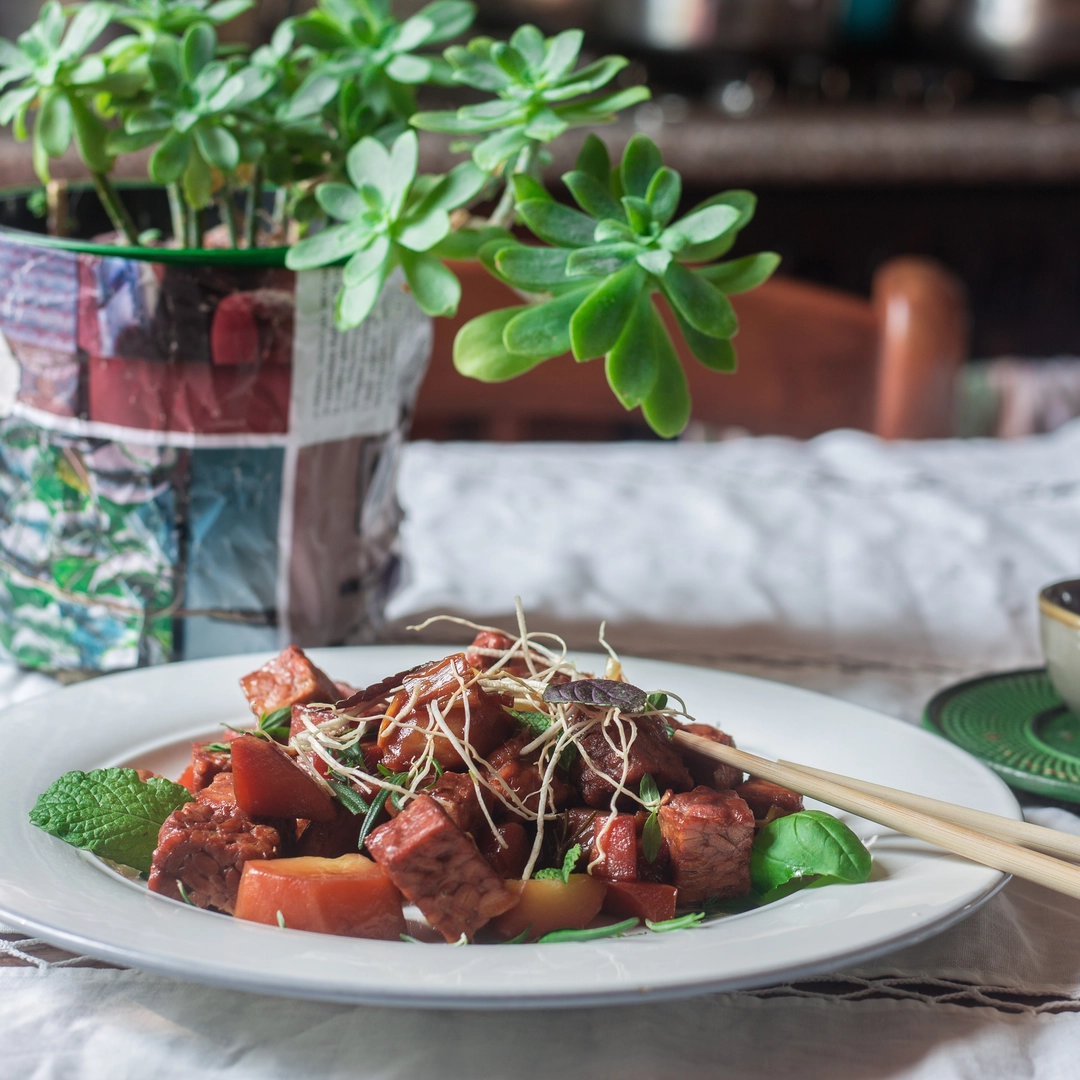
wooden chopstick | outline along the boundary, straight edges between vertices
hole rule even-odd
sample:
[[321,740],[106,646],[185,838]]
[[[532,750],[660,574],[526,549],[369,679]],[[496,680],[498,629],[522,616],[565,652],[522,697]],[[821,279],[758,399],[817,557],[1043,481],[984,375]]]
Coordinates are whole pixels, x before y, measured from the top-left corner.
[[682,731],[675,731],[674,742],[749,773],[910,836],[938,846],[976,862],[1039,884],[1080,900],[1080,867],[977,831],[854,789],[824,778]]
[[778,764],[837,783],[862,793],[879,797],[911,809],[982,832],[999,839],[1073,861],[1080,861],[1080,836],[931,798],[780,759]]

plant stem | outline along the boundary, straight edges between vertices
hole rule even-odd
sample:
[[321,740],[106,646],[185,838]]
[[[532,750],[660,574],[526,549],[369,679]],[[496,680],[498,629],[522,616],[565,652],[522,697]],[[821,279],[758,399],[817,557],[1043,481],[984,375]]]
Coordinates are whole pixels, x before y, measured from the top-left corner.
[[185,207],[178,185],[174,182],[166,185],[170,209],[173,237],[178,246],[182,247],[186,245]]
[[245,207],[244,236],[245,246],[252,249],[257,246],[258,230],[258,216],[261,210],[263,175],[261,165],[257,164],[254,168],[248,189]]
[[105,173],[95,171],[91,173],[95,188],[104,207],[117,231],[123,233],[127,243],[133,246],[138,246],[138,232],[133,219],[121,200],[116,190]]
[[236,219],[232,186],[226,185],[216,200],[221,218],[227,228],[231,246],[235,249],[239,247],[239,236]]
[[47,213],[47,230],[50,235],[62,237],[67,236],[68,212],[68,196],[67,181],[62,179],[53,179],[46,185]]
[[205,231],[205,209],[192,208],[193,236],[193,242],[192,246],[200,249],[204,247]]
[[526,174],[532,169],[538,144],[531,140],[520,153],[513,169],[509,168],[509,160],[505,170],[506,184],[499,202],[489,220],[491,226],[509,229],[514,225],[516,210],[516,199],[512,177],[517,174]]

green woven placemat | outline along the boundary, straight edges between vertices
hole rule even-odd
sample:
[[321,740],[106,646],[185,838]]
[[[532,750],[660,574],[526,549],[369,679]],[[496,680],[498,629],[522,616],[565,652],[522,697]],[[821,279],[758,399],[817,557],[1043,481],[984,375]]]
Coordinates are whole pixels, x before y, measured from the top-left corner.
[[1051,684],[1044,668],[985,675],[942,690],[926,705],[922,725],[978,757],[1002,776],[1010,786],[1054,799],[1080,802],[1080,720],[1065,706]]

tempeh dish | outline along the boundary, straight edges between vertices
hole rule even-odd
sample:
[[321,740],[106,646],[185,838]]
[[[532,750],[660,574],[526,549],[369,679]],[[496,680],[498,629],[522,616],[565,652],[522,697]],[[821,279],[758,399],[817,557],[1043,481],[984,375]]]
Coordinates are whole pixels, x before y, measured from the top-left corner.
[[[177,783],[125,768],[66,774],[39,799],[30,820],[57,836],[143,873],[152,892],[202,908],[285,928],[376,939],[468,943],[589,940],[634,932],[688,929],[711,917],[748,909],[810,884],[864,881],[870,872],[870,855],[846,825],[828,815],[804,809],[801,795],[750,776],[672,739],[678,730],[733,747],[729,734],[689,717],[684,702],[668,688],[647,692],[624,680],[621,662],[611,649],[602,679],[578,671],[557,636],[527,631],[521,615],[518,634],[459,621],[476,633],[468,648],[359,689],[334,680],[294,645],[239,681],[257,723],[249,729],[229,729],[218,741],[194,744],[191,763]],[[104,826],[71,819],[89,800],[112,813]]]

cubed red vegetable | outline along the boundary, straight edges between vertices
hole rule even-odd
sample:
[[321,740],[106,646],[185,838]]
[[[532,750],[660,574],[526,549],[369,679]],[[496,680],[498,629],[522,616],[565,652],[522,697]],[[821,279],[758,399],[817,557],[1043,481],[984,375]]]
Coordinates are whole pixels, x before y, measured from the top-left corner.
[[631,917],[657,922],[675,918],[678,890],[672,885],[648,882],[614,881],[609,882],[602,909],[605,913],[623,919]]
[[269,740],[245,734],[232,742],[232,773],[237,805],[254,818],[303,818],[315,821],[331,821],[336,816],[333,801],[294,761],[283,747]]
[[241,877],[235,910],[236,917],[272,925],[282,922],[287,928],[358,937],[397,941],[406,929],[401,895],[381,867],[356,852],[333,859],[305,857],[247,863]]

